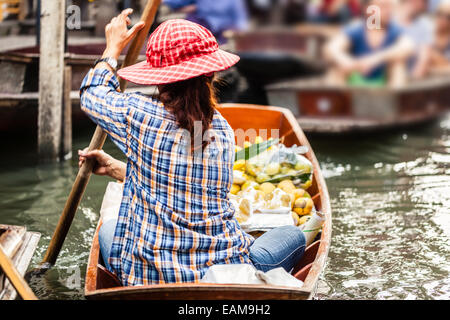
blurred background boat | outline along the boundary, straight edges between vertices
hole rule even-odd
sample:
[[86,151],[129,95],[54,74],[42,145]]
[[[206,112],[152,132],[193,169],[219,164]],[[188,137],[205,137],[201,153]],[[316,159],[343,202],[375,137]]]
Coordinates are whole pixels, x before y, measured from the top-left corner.
[[269,104],[286,107],[293,111],[304,131],[310,133],[328,134],[365,132],[398,128],[423,124],[437,119],[450,110],[450,79],[446,77],[432,77],[412,82],[407,86],[401,88],[377,87],[362,87],[346,85],[339,86],[327,83],[324,78],[302,79],[279,82],[266,87],[268,94]]

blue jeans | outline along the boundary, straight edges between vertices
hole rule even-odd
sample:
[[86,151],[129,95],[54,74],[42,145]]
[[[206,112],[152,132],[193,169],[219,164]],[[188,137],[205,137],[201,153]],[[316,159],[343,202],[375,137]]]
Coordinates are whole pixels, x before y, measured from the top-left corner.
[[[254,241],[249,251],[251,260],[255,268],[264,272],[280,267],[282,267],[289,273],[300,260],[304,253],[306,244],[304,234],[298,227],[292,226],[284,226],[270,230]],[[101,253],[106,267],[111,270],[108,261],[115,231],[117,220],[109,220],[101,226],[99,233],[99,241]]]

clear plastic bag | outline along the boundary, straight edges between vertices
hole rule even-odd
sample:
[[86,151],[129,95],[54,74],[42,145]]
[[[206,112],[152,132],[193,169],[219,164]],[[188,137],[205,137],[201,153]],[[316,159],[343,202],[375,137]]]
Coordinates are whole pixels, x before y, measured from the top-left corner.
[[272,147],[247,161],[246,168],[246,173],[254,177],[258,183],[262,183],[266,182],[277,183],[283,180],[290,179],[296,184],[300,185],[312,180],[312,174],[313,168],[312,163],[302,155],[308,151],[307,147],[299,146],[301,147],[295,146],[288,148],[281,144],[272,146]]

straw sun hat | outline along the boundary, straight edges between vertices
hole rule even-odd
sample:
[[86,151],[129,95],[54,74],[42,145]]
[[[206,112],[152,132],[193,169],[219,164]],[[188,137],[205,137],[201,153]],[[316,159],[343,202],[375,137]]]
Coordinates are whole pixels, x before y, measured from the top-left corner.
[[147,60],[122,69],[118,71],[118,75],[122,78],[134,83],[146,85],[154,85],[171,83],[189,79],[202,75],[224,70],[229,68],[238,62],[240,58],[236,55],[224,51],[220,49],[215,38],[209,30],[195,23],[180,19],[173,19],[162,23],[152,34],[149,39],[146,52]]

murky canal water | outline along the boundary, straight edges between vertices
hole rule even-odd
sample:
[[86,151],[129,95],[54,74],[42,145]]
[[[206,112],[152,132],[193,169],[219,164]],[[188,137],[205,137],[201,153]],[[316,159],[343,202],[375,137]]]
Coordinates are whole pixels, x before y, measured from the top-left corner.
[[[441,121],[422,128],[361,137],[321,138],[312,138],[311,142],[322,165],[332,200],[333,214],[333,235],[328,264],[317,297],[324,299],[450,299],[450,116]],[[0,223],[26,225],[29,230],[41,232],[42,237],[31,267],[35,266],[43,256],[77,171],[76,159],[57,165],[37,166],[33,160],[34,152],[33,142],[11,141],[3,138],[0,162]],[[57,264],[45,277],[32,280],[32,287],[40,299],[83,299],[84,276],[91,241],[98,218],[101,201],[108,179],[96,176],[91,181],[80,209],[75,219]],[[92,130],[87,130],[81,134],[74,131],[74,150],[84,147],[88,142]],[[120,156],[112,144],[108,143],[105,150],[116,156]]]

